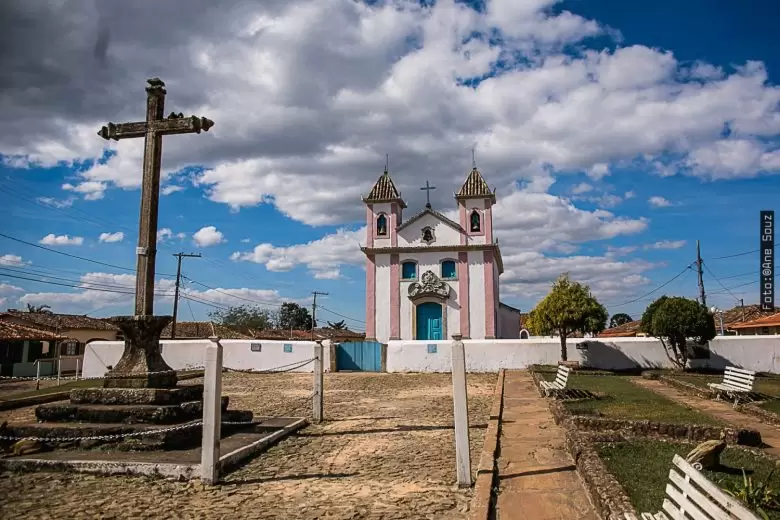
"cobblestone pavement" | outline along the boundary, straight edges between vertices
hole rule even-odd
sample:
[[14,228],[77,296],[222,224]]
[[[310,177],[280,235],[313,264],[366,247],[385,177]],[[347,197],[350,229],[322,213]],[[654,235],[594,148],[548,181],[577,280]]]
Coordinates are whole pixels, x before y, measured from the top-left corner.
[[[110,477],[57,473],[0,474],[0,518],[100,518],[323,519],[466,519],[471,490],[459,490],[455,484],[454,432],[452,428],[451,380],[449,374],[383,374],[350,373],[325,375],[325,423],[309,426],[225,477],[224,483],[210,488],[198,482],[178,482],[140,477]],[[250,409],[258,415],[310,415],[310,401],[305,400],[312,388],[312,374],[274,374],[258,375],[231,373],[223,378],[223,392],[231,398],[230,409]],[[495,382],[496,374],[476,374],[468,376],[471,455],[473,466],[478,462]],[[13,411],[18,416],[30,410]]]

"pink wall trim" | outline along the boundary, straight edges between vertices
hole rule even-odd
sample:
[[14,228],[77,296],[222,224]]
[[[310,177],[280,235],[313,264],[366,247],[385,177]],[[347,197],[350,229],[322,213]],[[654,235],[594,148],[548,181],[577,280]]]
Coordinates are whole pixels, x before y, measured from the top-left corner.
[[374,247],[374,232],[376,224],[374,219],[374,215],[372,209],[372,205],[367,205],[366,208],[367,235],[366,240],[366,247]]
[[492,228],[492,206],[488,205],[488,208],[485,210],[483,220],[484,220],[483,227],[485,231],[486,243],[491,244],[493,239]]
[[486,326],[485,331],[486,339],[495,339],[495,327],[496,323],[495,310],[495,285],[493,265],[494,259],[494,252],[487,249],[484,253],[484,257],[485,297],[485,321]]
[[376,335],[376,278],[375,257],[372,255],[367,255],[366,260],[366,339],[375,339]]
[[[461,202],[459,204],[459,221],[461,228],[468,232],[467,222],[466,211],[465,203]],[[465,246],[466,242],[466,235],[461,234],[460,239],[460,244]]]
[[398,224],[398,203],[391,203],[391,212],[389,222],[389,230],[391,243],[391,247],[397,247],[397,234],[396,232]]
[[458,297],[460,305],[460,334],[465,338],[470,338],[470,322],[469,318],[470,314],[469,274],[468,265],[468,252],[458,252],[458,264],[457,268],[458,280]]
[[399,258],[399,254],[390,254],[390,312],[390,339],[400,339],[400,283]]

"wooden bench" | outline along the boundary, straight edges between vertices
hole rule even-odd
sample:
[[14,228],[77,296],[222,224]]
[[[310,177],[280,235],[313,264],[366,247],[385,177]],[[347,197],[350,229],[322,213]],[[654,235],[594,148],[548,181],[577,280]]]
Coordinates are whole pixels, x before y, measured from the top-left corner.
[[552,381],[541,381],[540,385],[546,397],[559,394],[566,391],[567,383],[571,369],[563,365],[559,365],[558,368],[555,379]]
[[[666,487],[666,496],[663,501],[662,510],[657,513],[640,513],[640,520],[759,520],[759,518],[740,503],[708,479],[680,456],[676,454],[673,459],[673,467],[670,471],[669,476],[670,481]],[[639,520],[636,516],[630,513],[625,513],[625,520]]]
[[708,383],[708,387],[715,393],[716,400],[723,394],[734,399],[734,407],[738,404],[740,397],[747,397],[753,390],[755,379],[755,372],[738,368],[731,366],[726,366],[722,383]]

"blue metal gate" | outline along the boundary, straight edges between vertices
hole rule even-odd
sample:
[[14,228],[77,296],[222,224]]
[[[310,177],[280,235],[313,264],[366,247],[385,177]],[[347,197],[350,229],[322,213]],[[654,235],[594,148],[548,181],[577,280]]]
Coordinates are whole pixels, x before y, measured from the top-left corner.
[[337,345],[336,352],[336,367],[337,371],[356,371],[381,372],[381,343],[369,341],[363,342],[348,342]]

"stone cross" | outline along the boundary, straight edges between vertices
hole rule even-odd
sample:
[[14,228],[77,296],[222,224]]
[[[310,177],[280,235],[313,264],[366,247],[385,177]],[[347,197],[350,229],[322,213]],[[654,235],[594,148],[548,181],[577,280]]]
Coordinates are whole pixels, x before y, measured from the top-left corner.
[[431,208],[430,199],[430,190],[435,190],[436,188],[432,186],[430,186],[428,181],[426,180],[426,186],[419,189],[426,191],[426,197],[427,199],[426,208]]
[[153,316],[155,263],[156,252],[162,136],[167,135],[207,132],[215,123],[204,117],[184,117],[182,113],[172,113],[164,119],[165,84],[158,78],[148,79],[146,121],[114,124],[110,122],[99,131],[98,135],[107,140],[112,139],[117,141],[123,139],[144,137],[145,141],[139,231],[137,253],[135,308],[135,316]]

